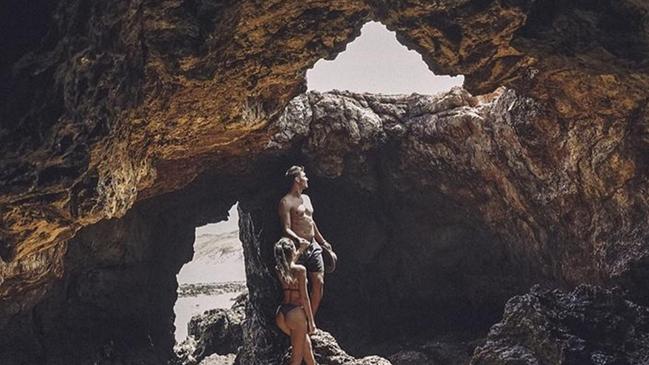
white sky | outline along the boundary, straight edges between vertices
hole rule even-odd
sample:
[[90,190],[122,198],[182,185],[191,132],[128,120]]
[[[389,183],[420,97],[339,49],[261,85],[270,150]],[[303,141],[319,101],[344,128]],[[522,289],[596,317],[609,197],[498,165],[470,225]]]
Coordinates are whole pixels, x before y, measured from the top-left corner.
[[462,85],[464,77],[437,76],[432,73],[417,52],[409,50],[398,42],[395,33],[390,31],[383,25],[377,22],[369,22],[363,26],[360,36],[348,45],[345,51],[341,53],[333,61],[319,60],[312,69],[307,71],[307,85],[309,90],[328,91],[333,89],[388,94],[409,94],[414,92],[422,94],[434,94],[448,90],[452,87]]

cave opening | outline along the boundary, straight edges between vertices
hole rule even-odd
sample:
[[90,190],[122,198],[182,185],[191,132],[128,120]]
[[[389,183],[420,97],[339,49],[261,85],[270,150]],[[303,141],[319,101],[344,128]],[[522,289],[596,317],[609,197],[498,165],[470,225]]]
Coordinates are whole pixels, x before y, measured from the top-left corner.
[[[467,159],[491,136],[470,134],[482,128],[483,116],[496,109],[497,100],[505,90],[476,98],[461,88],[464,77],[436,76],[423,61],[419,53],[407,50],[385,26],[375,21],[364,24],[359,36],[331,61],[320,59],[306,75],[309,91],[294,98],[269,129],[277,131],[269,146],[244,174],[237,177],[240,208],[245,213],[241,225],[250,294],[247,321],[264,330],[253,330],[255,339],[274,342],[273,348],[287,340],[275,328],[273,315],[278,301],[277,281],[272,268],[271,246],[281,235],[276,205],[286,190],[282,173],[292,164],[304,165],[312,181],[307,192],[316,206],[315,216],[323,234],[331,240],[341,260],[336,273],[326,276],[325,293],[318,317],[318,326],[334,335],[340,346],[354,356],[378,354],[385,356],[403,349],[392,345],[398,340],[415,348],[426,345],[417,338],[471,344],[452,350],[464,357],[476,338],[485,336],[489,326],[497,320],[506,299],[528,288],[527,278],[518,274],[526,269],[507,250],[506,240],[491,229],[480,215],[478,201],[488,200],[489,196],[477,196],[468,204],[462,201],[468,193],[463,186],[479,181],[479,171],[463,171],[461,166],[450,166],[449,172],[439,172],[440,166],[460,163],[447,158],[450,151],[461,151]],[[440,136],[449,133],[451,139],[440,143]]]
[[[446,330],[484,331],[502,315],[505,301],[539,282],[556,288],[581,284],[616,285],[646,306],[647,248],[647,97],[647,6],[641,1],[598,2],[594,7],[582,1],[559,7],[554,2],[489,1],[405,2],[188,1],[93,3],[75,1],[37,2],[27,10],[12,5],[0,16],[8,41],[1,71],[2,95],[3,203],[0,210],[0,364],[161,364],[173,356],[175,303],[178,295],[178,271],[192,258],[197,227],[224,219],[235,202],[239,202],[241,240],[249,295],[241,364],[273,364],[286,348],[286,338],[278,332],[272,320],[279,293],[272,269],[271,245],[281,234],[275,207],[285,190],[280,177],[289,164],[303,164],[310,176],[317,222],[341,258],[336,272],[328,276],[318,324],[354,354],[390,354],[385,341],[403,345],[419,334],[431,341]],[[591,317],[560,297],[573,312],[555,311],[567,327],[546,328],[543,313],[536,311],[495,327],[490,356],[526,356],[540,363],[555,363],[543,348],[557,349],[555,359],[575,350],[582,362],[609,357],[590,335],[609,341],[596,315],[593,330],[573,319]],[[397,41],[423,55],[417,70],[466,75],[465,88],[476,94],[488,93],[501,85],[508,89],[478,98],[459,88],[434,96],[439,90],[400,89],[405,84],[436,84],[422,76],[379,67],[391,61],[388,44],[370,44],[354,70],[319,72],[346,60],[375,27],[383,27],[369,19],[379,20],[398,33]],[[512,302],[541,299],[552,307],[556,300],[535,291]],[[428,358],[417,363],[438,363],[434,343],[420,352]],[[397,79],[392,89],[377,82],[386,75]],[[610,338],[625,338],[616,327]],[[620,307],[603,313],[625,313]]]
[[447,91],[454,87],[462,87],[464,76],[438,75],[431,71],[418,52],[409,49],[399,41],[395,32],[391,31],[382,23],[375,21],[369,21],[362,26],[360,36],[346,45],[346,49],[331,60],[323,59],[318,60],[306,73],[307,89],[317,91],[344,90],[361,93],[402,94],[408,94],[415,93],[429,95]]
[[[324,234],[331,240],[341,259],[337,272],[326,278],[325,295],[319,315],[319,326],[335,335],[342,347],[354,355],[387,354],[398,349],[385,346],[396,338],[408,341],[422,333],[427,338],[453,329],[484,330],[495,321],[505,299],[521,290],[503,242],[489,231],[472,207],[466,207],[449,198],[457,176],[439,174],[426,158],[431,151],[439,155],[445,152],[438,144],[435,136],[419,135],[427,125],[436,124],[458,130],[452,149],[467,148],[465,130],[473,128],[461,112],[475,105],[470,94],[457,90],[444,105],[430,95],[388,98],[332,93],[312,102],[310,93],[302,94],[286,109],[284,120],[291,119],[291,109],[303,99],[316,117],[291,120],[288,130],[299,123],[306,134],[295,133],[278,151],[264,151],[258,159],[214,166],[186,186],[157,198],[140,201],[124,218],[110,224],[120,226],[127,243],[134,245],[124,253],[101,252],[98,272],[110,278],[98,285],[85,276],[73,277],[74,283],[83,283],[83,294],[121,296],[129,292],[122,308],[106,308],[106,319],[118,312],[130,315],[105,342],[129,332],[137,340],[152,338],[154,343],[164,348],[184,340],[188,317],[208,309],[201,303],[186,303],[174,285],[180,285],[180,293],[191,291],[190,282],[209,284],[212,278],[185,273],[206,223],[224,221],[218,224],[237,224],[225,219],[239,209],[245,213],[240,223],[245,264],[245,280],[250,291],[247,319],[256,332],[252,339],[272,342],[277,354],[286,341],[271,321],[279,297],[269,248],[281,235],[276,207],[286,188],[282,174],[291,163],[303,164],[313,180],[308,193],[316,205],[316,218]],[[363,89],[337,85],[332,87],[386,94],[431,94],[451,88],[443,82],[440,90],[401,89],[388,78],[401,73],[384,71],[352,85]],[[123,254],[132,261],[126,269],[145,271],[145,279],[117,270],[104,256]],[[369,23],[366,34],[374,28],[389,35],[401,51],[406,50],[381,24]],[[91,227],[87,238],[81,233],[75,241],[83,243],[97,238]],[[193,305],[182,317],[175,306]],[[397,105],[402,108],[393,115],[380,113]],[[319,87],[312,77],[309,88],[327,90],[326,86]],[[435,78],[418,56],[424,73]],[[94,319],[98,327],[106,324],[103,318]],[[472,175],[465,172],[458,175],[471,181]],[[332,104],[342,113],[330,113]],[[461,84],[461,76],[448,81]],[[125,243],[116,239],[115,245],[121,248]],[[138,249],[147,251],[130,258]],[[143,296],[138,285],[148,288]],[[408,138],[399,129],[413,133]],[[355,130],[363,131],[356,141]],[[345,74],[334,69],[329,74]],[[440,158],[435,164],[449,163]],[[119,345],[128,349],[127,340]],[[378,119],[380,131],[374,131]],[[440,186],[429,181],[441,180]],[[220,269],[214,276],[226,273]],[[103,304],[103,298],[92,299]]]
[[178,289],[178,297],[174,306],[175,320],[174,324],[176,329],[175,334],[176,343],[181,343],[188,335],[188,325],[191,318],[212,309],[230,308],[238,296],[246,291],[246,283],[243,250],[239,235],[237,203],[229,209],[227,220],[215,223],[209,223],[196,228],[192,259],[181,268],[177,275]]
[[[527,285],[517,273],[526,270],[508,253],[504,239],[489,228],[474,205],[462,203],[466,190],[453,190],[460,184],[472,185],[477,171],[456,171],[439,175],[440,166],[458,163],[451,159],[431,157],[480,148],[487,139],[470,135],[481,127],[482,118],[466,117],[476,110],[481,114],[492,107],[505,90],[501,89],[490,95],[475,97],[461,88],[465,76],[446,76],[434,74],[418,52],[406,48],[392,31],[378,21],[363,24],[360,35],[332,60],[320,59],[306,74],[308,92],[294,99],[280,118],[280,127],[289,130],[292,158],[303,163],[312,177],[311,187],[306,191],[316,206],[316,219],[324,235],[330,238],[341,259],[338,271],[327,277],[320,315],[322,328],[332,333],[343,347],[355,356],[376,354],[389,355],[395,338],[419,346],[415,339],[453,337],[455,341],[471,341],[486,334],[487,327],[497,320],[506,298],[525,289]],[[378,118],[383,128],[409,130],[397,136],[370,130]],[[283,123],[283,118],[304,118],[302,129]],[[427,128],[440,128],[437,136],[428,135]],[[451,133],[453,141],[438,140],[446,133]],[[392,112],[406,104],[405,112]]]
[[[215,172],[202,177],[195,183],[174,194],[188,215],[219,211],[217,202],[238,200],[240,234],[246,262],[246,278],[250,293],[246,316],[255,340],[270,342],[275,354],[287,340],[275,327],[273,318],[281,293],[273,270],[272,245],[282,234],[276,204],[286,192],[284,172],[291,164],[303,164],[310,178],[310,187],[306,191],[315,205],[315,218],[321,231],[334,246],[340,259],[337,271],[325,278],[325,294],[318,317],[319,326],[334,335],[342,348],[355,356],[374,354],[386,355],[397,350],[391,343],[412,343],[418,336],[428,339],[443,336],[465,336],[448,342],[466,340],[477,333],[481,335],[498,316],[506,299],[514,293],[520,293],[525,286],[500,237],[494,235],[472,211],[449,198],[447,193],[424,183],[431,171],[423,167],[399,173],[400,160],[418,158],[409,154],[412,146],[390,143],[359,153],[347,153],[340,163],[344,166],[336,175],[330,161],[316,154],[307,147],[269,156],[252,163],[247,171],[235,176],[221,175]],[[340,152],[320,151],[329,157]],[[248,348],[260,348],[254,344],[244,345]],[[454,176],[439,176],[446,181]],[[313,126],[327,121],[319,120]]]

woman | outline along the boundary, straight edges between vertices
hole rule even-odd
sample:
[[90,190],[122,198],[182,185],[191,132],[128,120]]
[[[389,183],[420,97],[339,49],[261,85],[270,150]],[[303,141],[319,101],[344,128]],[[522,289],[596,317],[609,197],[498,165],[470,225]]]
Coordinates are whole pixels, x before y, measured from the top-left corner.
[[276,323],[283,332],[290,336],[292,351],[290,365],[301,365],[303,360],[309,365],[316,365],[310,339],[308,334],[313,334],[316,330],[307,289],[306,268],[295,263],[299,256],[308,246],[303,244],[298,251],[290,238],[282,238],[274,245],[274,252],[276,263],[276,269],[283,291],[283,300],[276,312]]

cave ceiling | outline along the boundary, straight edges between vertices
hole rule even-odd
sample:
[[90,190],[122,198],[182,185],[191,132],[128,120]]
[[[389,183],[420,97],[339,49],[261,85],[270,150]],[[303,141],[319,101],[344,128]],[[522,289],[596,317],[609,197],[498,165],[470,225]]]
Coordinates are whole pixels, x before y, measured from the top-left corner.
[[[47,283],[64,274],[62,259],[67,241],[81,228],[108,218],[123,216],[135,202],[182,188],[206,170],[246,171],[246,163],[264,151],[279,127],[275,122],[291,99],[305,91],[305,72],[321,58],[333,59],[358,35],[363,24],[374,19],[397,33],[398,41],[420,53],[435,74],[465,75],[465,88],[475,95],[489,93],[502,86],[542,103],[562,128],[572,123],[597,123],[606,128],[622,121],[636,157],[622,160],[614,169],[643,173],[649,148],[649,112],[647,105],[649,78],[649,4],[642,1],[541,1],[511,0],[489,1],[454,0],[436,1],[129,1],[95,2],[69,0],[35,3],[39,16],[14,27],[15,37],[7,40],[12,52],[3,60],[0,78],[4,86],[0,101],[0,149],[2,153],[0,179],[0,299],[17,303],[5,308],[17,311],[42,292]],[[534,132],[552,132],[542,126]]]

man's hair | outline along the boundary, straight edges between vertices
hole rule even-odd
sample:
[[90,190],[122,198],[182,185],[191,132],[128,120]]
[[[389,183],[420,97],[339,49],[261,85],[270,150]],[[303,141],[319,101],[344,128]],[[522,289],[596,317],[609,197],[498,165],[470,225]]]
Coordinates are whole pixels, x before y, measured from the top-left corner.
[[294,183],[295,179],[295,178],[300,176],[300,173],[304,171],[304,167],[302,166],[295,165],[293,166],[292,166],[287,170],[285,174],[288,185],[289,183],[289,188]]

